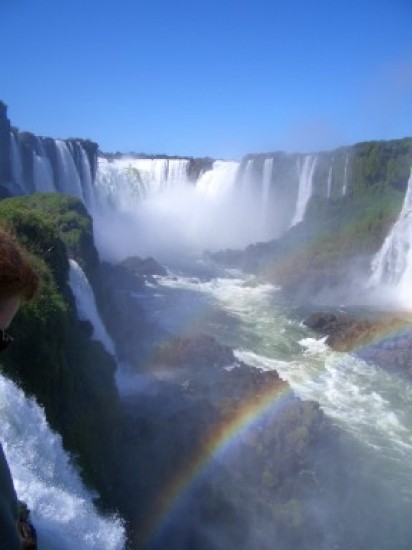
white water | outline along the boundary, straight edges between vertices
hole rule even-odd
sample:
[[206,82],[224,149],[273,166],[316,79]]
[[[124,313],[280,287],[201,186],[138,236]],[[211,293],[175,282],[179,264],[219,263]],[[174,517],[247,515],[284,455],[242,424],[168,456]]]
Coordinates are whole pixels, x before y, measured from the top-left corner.
[[[246,222],[260,215],[260,208],[244,198],[236,189],[238,162],[216,161],[211,169],[201,175],[196,185],[190,184],[184,176],[180,181],[177,177],[173,184],[162,185],[162,180],[153,181],[149,189],[145,187],[141,169],[132,166],[129,158],[111,162],[100,158],[95,190],[97,198],[94,213],[98,245],[103,257],[116,261],[130,255],[154,255],[162,261],[167,261],[178,252],[180,256],[202,253],[205,249],[216,250],[220,248],[245,246],[261,236],[260,224]],[[180,168],[176,172],[182,172],[185,161],[178,161]],[[144,160],[144,165],[156,162]]]
[[347,192],[348,182],[348,167],[349,157],[347,153],[345,158],[344,173],[344,178],[342,192],[342,196],[345,196]]
[[77,472],[63,448],[60,436],[50,430],[42,410],[33,399],[28,399],[18,387],[0,374],[0,438],[14,481],[18,497],[26,502],[31,510],[31,516],[38,534],[38,550],[121,550],[125,544],[125,531],[119,519],[112,517],[104,517],[97,512],[93,504],[94,495],[84,487]]
[[237,162],[219,161],[215,161],[211,170],[204,172],[200,177],[196,184],[196,190],[202,195],[218,200],[228,196],[235,192],[234,185],[239,165]]
[[332,157],[331,165],[329,169],[327,183],[327,198],[330,198],[331,194],[332,181],[333,167],[333,159]]
[[119,159],[109,160],[99,157],[95,186],[95,194],[96,206],[104,211],[113,210],[126,212],[135,211],[139,203],[143,199],[151,197],[167,189],[188,185],[187,171],[189,160],[185,159],[137,159],[123,157]]
[[264,160],[263,171],[262,187],[261,204],[261,219],[263,227],[263,232],[265,229],[267,220],[269,213],[269,199],[270,189],[273,171],[273,158],[268,158]]
[[[304,399],[317,401],[327,415],[333,419],[341,428],[355,437],[361,447],[376,449],[380,471],[376,472],[377,480],[384,471],[386,478],[402,485],[402,493],[398,497],[412,504],[412,412],[410,406],[412,399],[412,386],[385,371],[348,354],[334,352],[325,345],[324,339],[314,338],[309,330],[293,319],[277,297],[282,295],[280,289],[268,284],[256,285],[253,280],[237,279],[213,279],[207,283],[192,279],[178,278],[159,280],[165,288],[179,289],[205,295],[207,300],[202,307],[206,310],[211,307],[223,308],[233,319],[234,328],[232,332],[213,317],[213,323],[206,326],[219,340],[237,347],[236,355],[240,360],[264,370],[277,370],[281,376],[289,382],[298,395]],[[163,318],[167,315],[161,309],[159,317]],[[193,310],[199,316],[199,306]],[[186,321],[185,326],[190,326],[194,323]]]
[[84,201],[89,210],[92,210],[94,202],[93,197],[94,193],[93,188],[92,175],[91,168],[88,157],[85,151],[81,145],[77,143],[80,153],[81,162],[82,178],[82,184]]
[[27,192],[24,185],[23,170],[22,160],[18,141],[14,133],[12,131],[10,134],[10,146],[11,164],[12,178],[14,183],[17,187],[20,192]]
[[71,153],[66,142],[59,140],[55,141],[56,146],[58,166],[59,182],[59,188],[61,192],[77,196],[78,197],[83,200],[83,192],[80,177]]
[[54,185],[54,181],[52,169],[49,159],[45,156],[33,154],[33,177],[35,190],[39,192],[55,192],[56,190]]
[[312,193],[313,176],[317,161],[317,157],[315,156],[308,155],[304,157],[303,165],[299,169],[299,183],[297,200],[295,212],[290,227],[291,227],[303,221],[307,205],[311,197]]
[[75,296],[79,319],[89,321],[93,327],[93,339],[100,341],[103,345],[108,353],[115,356],[115,348],[112,339],[108,334],[98,312],[93,291],[87,278],[83,270],[75,260],[70,259],[70,265],[69,280],[72,291]]
[[371,268],[370,286],[374,286],[385,285],[392,288],[399,296],[404,306],[412,306],[412,291],[410,283],[412,279],[412,168],[403,205],[399,217],[386,238],[380,250],[372,261]]

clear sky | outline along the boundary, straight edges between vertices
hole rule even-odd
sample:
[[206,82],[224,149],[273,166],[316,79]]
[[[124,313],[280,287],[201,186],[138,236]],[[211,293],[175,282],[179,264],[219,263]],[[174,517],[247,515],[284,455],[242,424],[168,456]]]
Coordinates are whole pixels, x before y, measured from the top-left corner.
[[412,0],[207,0],[0,0],[0,98],[8,104],[10,121],[20,129],[55,138],[82,137],[96,140],[104,151],[132,151],[227,158],[240,158],[245,153],[277,150],[308,151],[327,149],[368,139],[391,139],[412,135]]

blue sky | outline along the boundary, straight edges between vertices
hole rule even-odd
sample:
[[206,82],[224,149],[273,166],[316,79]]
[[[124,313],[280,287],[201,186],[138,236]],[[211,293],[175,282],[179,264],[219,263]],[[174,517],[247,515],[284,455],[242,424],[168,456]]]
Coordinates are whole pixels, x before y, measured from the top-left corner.
[[222,158],[238,158],[248,152],[321,150],[369,139],[389,139],[412,135],[412,0],[406,0],[299,0],[210,1],[156,0],[0,0],[0,98],[7,103],[12,124],[40,135],[63,138],[77,136],[96,140],[104,151],[137,151]]

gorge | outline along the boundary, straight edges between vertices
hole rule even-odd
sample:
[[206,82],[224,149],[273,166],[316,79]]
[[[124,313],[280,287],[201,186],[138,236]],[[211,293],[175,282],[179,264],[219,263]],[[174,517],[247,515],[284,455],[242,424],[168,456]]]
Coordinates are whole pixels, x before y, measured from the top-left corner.
[[[409,370],[411,342],[409,274],[412,267],[410,219],[412,139],[361,143],[326,152],[249,154],[239,161],[112,154],[103,154],[92,140],[43,138],[11,127],[4,104],[0,104],[0,224],[13,230],[32,255],[44,282],[36,302],[25,305],[12,327],[17,343],[2,357],[0,382],[2,423],[0,437],[20,497],[28,503],[39,537],[39,548],[262,549],[408,549],[412,540],[409,517],[412,509],[412,430],[410,377],[392,368],[401,353]],[[353,345],[350,352],[333,350],[302,321],[321,308],[334,314],[380,315],[383,309],[402,314],[402,323],[384,325]],[[388,353],[390,365],[362,352],[372,342]]]

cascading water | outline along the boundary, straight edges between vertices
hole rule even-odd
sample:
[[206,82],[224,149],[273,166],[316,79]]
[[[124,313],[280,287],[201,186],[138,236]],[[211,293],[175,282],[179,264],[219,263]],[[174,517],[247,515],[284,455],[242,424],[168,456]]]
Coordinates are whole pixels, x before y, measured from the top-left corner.
[[93,329],[93,338],[101,342],[108,353],[115,356],[115,350],[113,342],[106,330],[98,312],[93,291],[85,273],[75,260],[69,259],[70,265],[69,280],[72,291],[75,296],[79,319],[91,322]]
[[248,159],[242,175],[241,182],[242,189],[241,191],[242,199],[247,203],[253,196],[254,189],[253,182],[253,163],[254,163],[253,159]]
[[164,190],[188,184],[187,171],[189,160],[185,159],[143,159],[123,158],[111,160],[100,157],[98,161],[98,166],[95,185],[95,207],[103,211],[108,211],[116,210],[120,212],[134,211],[142,199],[152,197]]
[[25,190],[23,172],[23,167],[21,155],[20,148],[17,138],[12,131],[10,134],[10,144],[11,164],[12,178],[13,182],[17,188],[18,192],[27,192]]
[[14,383],[0,375],[0,439],[13,477],[18,497],[26,502],[31,510],[31,517],[37,531],[39,549],[52,550],[122,550],[125,544],[125,533],[120,519],[100,516],[93,505],[94,495],[84,487],[77,472],[63,448],[60,436],[51,431],[44,416],[44,412],[33,399],[28,399]]
[[342,192],[342,196],[345,196],[347,192],[348,182],[348,166],[349,158],[348,154],[346,154],[344,168],[344,176]]
[[265,222],[268,214],[269,206],[269,199],[270,187],[272,178],[273,170],[273,158],[267,158],[264,162],[263,169],[262,188],[261,211],[263,224]]
[[397,289],[405,302],[411,305],[412,293],[410,289],[410,284],[412,273],[412,168],[411,173],[408,181],[408,185],[403,204],[399,217],[386,238],[380,250],[372,261],[371,267],[370,286],[386,285]]
[[83,192],[80,177],[73,159],[72,153],[70,151],[66,142],[60,140],[56,140],[56,147],[58,162],[59,188],[61,192],[70,194],[78,197],[83,200]]
[[234,190],[234,185],[239,165],[237,162],[215,161],[211,170],[204,172],[200,177],[196,185],[196,191],[203,195],[213,198],[219,198],[225,195],[231,194]]
[[39,154],[33,152],[33,178],[35,190],[41,192],[56,192],[56,188],[54,184],[54,180],[52,168],[49,158],[47,157],[42,139],[37,138],[37,149]]
[[93,197],[94,193],[93,188],[93,184],[91,167],[86,152],[80,144],[76,144],[79,150],[80,157],[81,161],[81,175],[83,191],[84,201],[87,207],[92,211],[93,205]]
[[[334,352],[327,347],[323,339],[317,340],[306,327],[302,326],[295,304],[287,302],[280,289],[268,284],[260,285],[254,280],[223,278],[208,280],[173,277],[160,280],[152,308],[148,299],[145,304],[156,320],[172,333],[207,332],[235,349],[239,360],[263,370],[277,370],[301,398],[318,402],[326,415],[340,431],[347,459],[345,463],[348,486],[340,487],[338,478],[325,492],[319,487],[319,498],[322,493],[325,500],[315,498],[311,503],[318,517],[327,518],[329,511],[334,519],[325,521],[324,527],[332,542],[326,548],[366,550],[409,549],[412,532],[409,518],[412,511],[412,416],[409,405],[412,398],[412,387],[396,376],[348,354]],[[294,315],[290,315],[290,305],[294,305]]]
[[299,168],[299,179],[298,194],[295,212],[290,225],[290,228],[303,221],[307,205],[312,195],[312,191],[313,177],[317,161],[317,156],[308,155],[304,157],[303,164]]
[[333,167],[333,157],[331,163],[331,164],[329,169],[327,183],[327,198],[330,198],[331,194],[332,183]]

